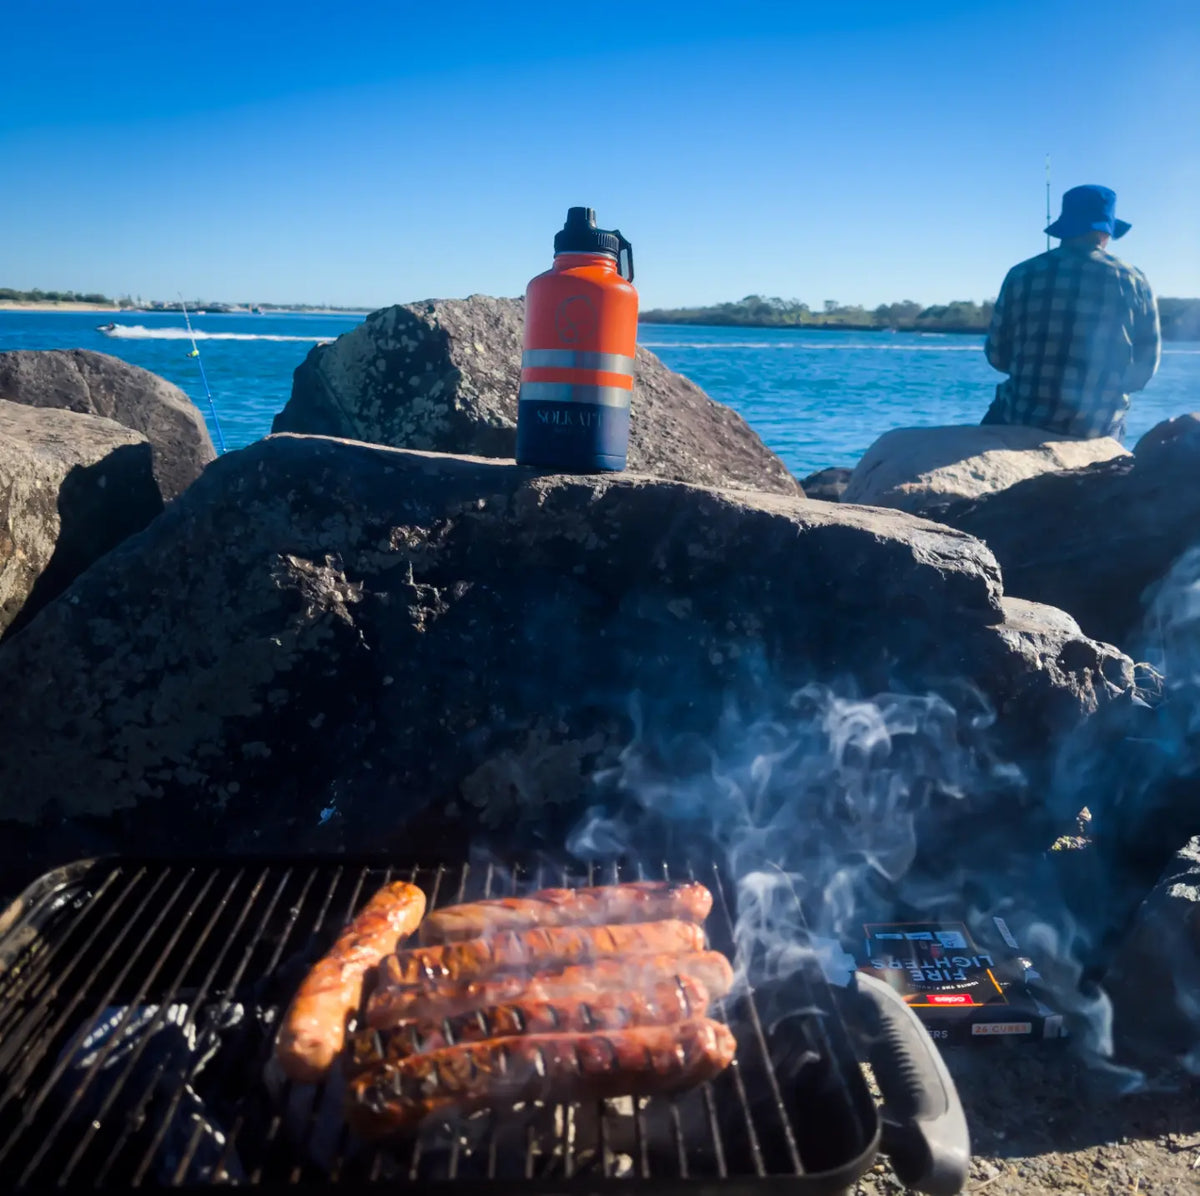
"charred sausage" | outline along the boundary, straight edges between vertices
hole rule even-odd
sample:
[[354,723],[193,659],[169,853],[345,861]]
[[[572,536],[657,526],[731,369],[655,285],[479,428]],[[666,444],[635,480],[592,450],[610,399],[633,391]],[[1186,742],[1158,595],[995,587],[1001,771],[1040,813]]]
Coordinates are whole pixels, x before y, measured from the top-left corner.
[[577,889],[550,888],[522,897],[494,899],[447,907],[431,913],[421,927],[421,944],[432,945],[489,936],[501,931],[570,925],[606,925],[674,919],[702,924],[711,912],[713,900],[709,890],[697,882],[645,881]]
[[439,985],[481,979],[493,973],[516,970],[545,970],[558,966],[592,961],[600,958],[697,951],[704,948],[704,932],[698,925],[677,920],[659,922],[589,927],[554,927],[501,932],[490,938],[471,939],[438,946],[413,948],[388,957],[379,969],[382,984],[404,987]]
[[359,1007],[365,973],[418,928],[427,901],[420,888],[405,882],[393,882],[378,891],[339,936],[331,950],[307,974],[283,1018],[275,1052],[284,1073],[295,1082],[312,1083],[324,1076],[344,1045],[346,1016]]
[[407,1020],[446,1018],[513,1002],[552,1001],[612,992],[644,992],[660,984],[673,982],[678,976],[700,983],[712,1000],[725,996],[733,985],[733,971],[727,959],[719,952],[689,952],[614,959],[604,958],[589,965],[578,965],[536,975],[508,974],[465,983],[434,985],[426,987],[401,987],[388,983],[389,960],[381,967],[381,981],[368,1000],[365,1023],[370,1027],[387,1029]]
[[378,1062],[396,1062],[408,1056],[487,1040],[529,1035],[606,1032],[652,1025],[674,1024],[704,1016],[710,999],[702,984],[690,977],[681,976],[660,982],[645,991],[623,992],[619,990],[584,992],[548,1000],[519,1000],[452,1017],[423,1019],[404,1023],[388,1031],[364,1030],[355,1034],[350,1041],[348,1065],[352,1075]]
[[495,1103],[509,1104],[524,1100],[560,1101],[668,1093],[712,1078],[732,1062],[736,1042],[727,1027],[709,1019],[696,1019],[679,1024],[582,1035],[561,1034],[495,1039],[411,1056],[394,1063],[383,1063],[350,1079],[348,1090],[349,1123],[362,1138],[377,1139],[411,1130],[429,1115],[465,1112]]

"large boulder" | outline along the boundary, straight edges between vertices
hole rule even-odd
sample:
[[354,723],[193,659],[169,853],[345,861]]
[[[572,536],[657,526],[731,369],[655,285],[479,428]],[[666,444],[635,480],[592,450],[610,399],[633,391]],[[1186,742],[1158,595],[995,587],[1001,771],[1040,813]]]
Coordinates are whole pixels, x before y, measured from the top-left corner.
[[[806,502],[800,497],[705,489],[638,475],[544,476],[503,461],[433,455],[314,437],[276,436],[222,458],[142,535],[111,552],[0,653],[0,821],[0,842],[38,833],[61,854],[120,845],[123,850],[414,847],[406,827],[424,810],[443,829],[454,816],[521,835],[549,834],[555,815],[582,802],[635,736],[698,734],[699,745],[738,708],[789,725],[791,694],[806,683],[853,675],[863,693],[945,682],[999,710],[1000,724],[1039,744],[1131,684],[1131,662],[1029,606],[1009,625],[995,560],[983,545],[958,532],[896,512]],[[104,825],[109,839],[79,838],[78,827]],[[952,722],[940,751],[960,751]]]
[[1144,433],[1135,447],[1134,454],[1143,459],[1150,459],[1155,454],[1161,452],[1172,454],[1188,452],[1200,457],[1200,413],[1184,413],[1162,421]]
[[[523,300],[475,296],[462,300],[435,300],[382,309],[332,343],[315,346],[295,372],[291,398],[273,422],[273,431],[325,435],[418,450],[506,458],[514,457],[523,327]],[[701,485],[760,490],[794,495],[800,491],[796,480],[735,411],[709,398],[698,386],[667,368],[652,352],[637,349],[628,464],[631,470]]]
[[1128,454],[1114,438],[1073,439],[1032,427],[1009,425],[981,425],[898,429],[885,433],[871,446],[855,468],[840,499],[844,502],[890,507],[925,514],[950,501],[974,498],[1007,488],[1023,480],[1049,472],[1077,468]]
[[141,434],[152,446],[154,474],[164,501],[169,501],[181,493],[216,456],[202,414],[183,391],[157,375],[108,355],[85,350],[21,350],[0,353],[0,399],[35,407],[58,409],[103,417]]
[[1193,1063],[1200,1062],[1200,834],[1185,843],[1166,867],[1156,886],[1141,904],[1116,953],[1106,978],[1116,1004],[1117,1030],[1131,1037],[1138,1046],[1174,1057],[1190,1055]]
[[1171,433],[1160,427],[1146,434],[1135,455],[1116,457],[1079,469],[1044,474],[972,501],[949,504],[937,510],[937,519],[985,541],[1001,563],[1006,592],[1069,610],[1089,636],[1124,646],[1135,631],[1144,612],[1143,595],[1200,536],[1200,436]]
[[145,438],[109,420],[54,410],[39,410],[0,400],[0,638],[16,631],[94,561],[124,539],[145,527],[164,507],[151,470],[151,449]]

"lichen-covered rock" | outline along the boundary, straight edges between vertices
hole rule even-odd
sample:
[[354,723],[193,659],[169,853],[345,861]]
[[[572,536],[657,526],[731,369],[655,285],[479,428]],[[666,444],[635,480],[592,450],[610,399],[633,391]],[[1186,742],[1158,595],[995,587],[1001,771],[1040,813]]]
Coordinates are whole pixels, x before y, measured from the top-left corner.
[[1018,482],[1047,472],[1077,468],[1128,454],[1114,438],[1073,439],[1032,427],[1013,425],[900,428],[883,434],[868,450],[854,470],[841,497],[842,502],[884,506],[928,515],[944,503],[1004,490]]
[[0,637],[17,631],[90,564],[125,538],[145,527],[164,506],[151,471],[151,449],[145,438],[109,420],[55,410],[40,410],[0,400]]
[[1109,650],[1078,661],[1005,627],[998,569],[985,547],[960,533],[895,512],[809,503],[798,497],[702,489],[638,475],[538,476],[509,463],[402,451],[315,437],[278,436],[222,458],[144,533],[99,562],[0,654],[0,817],[42,830],[56,850],[79,849],[74,827],[104,823],[123,850],[411,846],[401,828],[425,809],[440,822],[457,815],[514,834],[535,833],[587,797],[591,781],[629,742],[632,720],[707,735],[734,697],[788,693],[811,680],[853,674],[867,693],[928,679],[961,678],[994,701],[1004,722],[1043,743],[1068,706],[1076,720],[1124,683],[1130,663]]
[[1134,453],[1082,468],[1042,474],[975,500],[952,503],[938,509],[935,518],[985,541],[1001,562],[1006,593],[1063,608],[1074,616],[1088,636],[1124,647],[1143,617],[1143,595],[1200,536],[1200,436],[1185,434],[1187,421],[1150,430]]
[[[1053,607],[1006,595],[1001,599],[1004,618],[993,630],[1005,650],[996,653],[989,682],[992,691],[1002,695],[999,713],[1004,716],[1012,710],[1028,720],[1032,715],[1042,725],[1061,732],[1077,721],[1081,709],[1091,714],[1117,692],[1132,693],[1136,684],[1131,660],[1110,645],[1087,637],[1070,614]],[[981,664],[988,658],[980,648]]]
[[22,350],[0,353],[0,399],[35,407],[52,408],[103,417],[141,434],[152,446],[154,475],[164,502],[174,498],[196,479],[216,455],[201,413],[182,390],[155,374],[108,355],[85,350]]
[[[382,309],[331,344],[315,346],[295,372],[291,398],[273,422],[273,431],[326,435],[418,450],[506,458],[514,457],[523,324],[523,301],[475,295],[465,300],[435,300]],[[628,465],[631,470],[702,485],[769,491],[793,495],[800,493],[796,480],[735,411],[709,398],[698,386],[667,368],[653,353],[639,347],[636,360]]]

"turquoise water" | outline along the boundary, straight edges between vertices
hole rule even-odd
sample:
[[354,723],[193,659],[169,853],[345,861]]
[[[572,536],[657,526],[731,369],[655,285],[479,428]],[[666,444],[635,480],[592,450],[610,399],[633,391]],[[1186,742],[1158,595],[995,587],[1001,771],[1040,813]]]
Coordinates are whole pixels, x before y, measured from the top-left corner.
[[[979,422],[999,377],[983,360],[981,337],[941,335],[832,332],[641,325],[639,340],[673,368],[687,375],[713,397],[734,407],[799,476],[829,465],[853,465],[876,437],[893,427]],[[292,372],[315,342],[349,331],[362,316],[302,315],[199,315],[192,320],[228,448],[240,447],[268,433],[272,419],[290,395]],[[206,410],[203,386],[179,314],[0,312],[0,349],[86,348],[110,353],[169,378]],[[1200,410],[1200,344],[1166,344],[1161,370],[1145,391],[1135,397],[1129,424],[1129,444],[1160,419],[1185,411]],[[101,335],[95,327],[110,320],[129,328],[120,339]]]

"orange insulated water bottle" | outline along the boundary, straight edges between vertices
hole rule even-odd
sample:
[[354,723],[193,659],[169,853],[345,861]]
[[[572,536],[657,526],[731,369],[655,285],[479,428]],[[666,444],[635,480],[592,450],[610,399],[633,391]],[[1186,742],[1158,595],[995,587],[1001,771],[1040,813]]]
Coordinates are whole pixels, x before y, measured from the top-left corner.
[[516,457],[519,464],[583,472],[624,469],[626,464],[637,328],[637,295],[633,285],[632,247],[619,231],[598,230],[592,208],[571,207],[564,228],[555,235],[553,267],[531,280],[526,291],[521,383],[519,395]]

